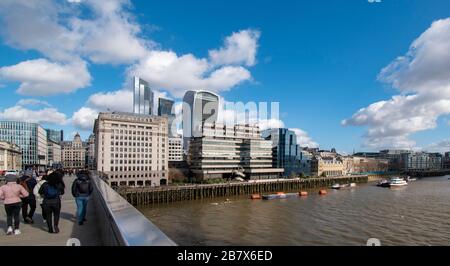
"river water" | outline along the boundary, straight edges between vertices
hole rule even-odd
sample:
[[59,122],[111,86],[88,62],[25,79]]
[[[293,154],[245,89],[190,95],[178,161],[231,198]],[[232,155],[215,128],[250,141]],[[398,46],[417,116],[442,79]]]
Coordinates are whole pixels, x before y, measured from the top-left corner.
[[347,245],[365,245],[369,238],[378,238],[382,245],[450,245],[450,176],[425,178],[410,182],[408,186],[393,189],[376,187],[374,183],[362,184],[353,189],[337,190],[329,190],[327,195],[319,196],[316,191],[311,191],[309,197],[271,200],[251,200],[247,197],[231,197],[228,204],[224,198],[208,200],[183,202],[164,205],[143,206],[139,210],[179,245]]

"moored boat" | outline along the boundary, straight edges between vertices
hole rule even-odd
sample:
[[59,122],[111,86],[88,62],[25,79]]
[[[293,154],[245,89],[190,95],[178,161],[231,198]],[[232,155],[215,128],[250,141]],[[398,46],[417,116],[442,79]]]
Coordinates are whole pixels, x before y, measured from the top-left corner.
[[387,180],[380,180],[379,182],[378,180],[377,186],[382,187],[388,187],[390,186],[390,182]]
[[398,187],[407,185],[407,182],[403,179],[396,177],[397,178],[392,178],[389,183],[390,185],[390,187]]
[[333,186],[332,184],[332,189],[340,189],[341,188],[340,184],[334,184]]

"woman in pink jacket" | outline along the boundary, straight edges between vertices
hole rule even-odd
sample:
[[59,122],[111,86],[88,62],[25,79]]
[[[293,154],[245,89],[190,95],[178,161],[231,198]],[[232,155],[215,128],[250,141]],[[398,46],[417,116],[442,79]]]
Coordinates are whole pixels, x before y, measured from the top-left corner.
[[[12,234],[19,235],[20,233],[19,226],[20,222],[19,217],[22,203],[21,198],[27,197],[29,194],[23,186],[17,184],[17,175],[6,175],[5,180],[6,184],[0,187],[0,199],[4,201],[5,210],[7,215],[7,236]],[[13,217],[14,219],[14,231],[13,228]]]

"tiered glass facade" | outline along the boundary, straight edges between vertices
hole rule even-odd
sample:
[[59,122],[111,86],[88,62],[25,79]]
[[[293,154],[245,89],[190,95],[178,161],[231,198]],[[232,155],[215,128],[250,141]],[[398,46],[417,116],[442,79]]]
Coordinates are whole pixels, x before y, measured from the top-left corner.
[[134,113],[137,114],[152,115],[153,113],[153,93],[148,83],[138,77],[134,77],[134,95],[133,99]]

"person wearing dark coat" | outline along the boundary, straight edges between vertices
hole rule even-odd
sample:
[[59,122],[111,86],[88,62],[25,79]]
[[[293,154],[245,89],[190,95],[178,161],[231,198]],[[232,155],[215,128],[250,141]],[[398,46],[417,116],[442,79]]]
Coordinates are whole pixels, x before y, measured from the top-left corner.
[[86,218],[87,206],[89,198],[93,191],[93,187],[92,182],[90,178],[90,173],[87,171],[77,171],[77,179],[73,181],[72,188],[72,194],[76,201],[77,209],[77,221],[79,225],[83,225],[83,223],[87,221]]
[[[34,222],[33,218],[36,208],[36,198],[34,194],[33,195],[33,190],[37,183],[37,181],[33,176],[33,171],[31,170],[25,170],[24,175],[20,177],[20,184],[26,189],[29,194],[29,196],[24,198],[22,198],[22,216],[25,223],[29,224],[33,224]],[[29,206],[29,210],[28,212],[28,208]]]
[[58,226],[60,217],[61,207],[61,197],[64,193],[65,187],[63,180],[62,181],[63,176],[58,172],[54,172],[47,176],[47,182],[43,183],[39,191],[39,193],[43,198],[42,208],[46,211],[44,211],[49,233],[59,233],[60,231]]

